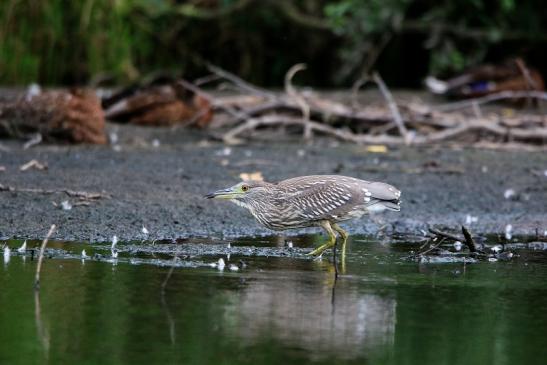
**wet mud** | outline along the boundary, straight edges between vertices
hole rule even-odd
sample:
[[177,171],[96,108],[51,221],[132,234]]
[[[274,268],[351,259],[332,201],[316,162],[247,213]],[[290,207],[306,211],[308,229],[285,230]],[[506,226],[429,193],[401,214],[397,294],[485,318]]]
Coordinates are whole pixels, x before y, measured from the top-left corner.
[[[430,225],[457,229],[463,223],[476,235],[492,234],[503,236],[509,224],[512,234],[545,236],[547,229],[547,154],[543,151],[508,151],[445,147],[415,148],[390,148],[384,153],[371,153],[366,147],[320,138],[306,144],[299,139],[286,140],[279,136],[271,136],[275,141],[257,142],[236,146],[228,146],[210,140],[205,133],[182,129],[157,128],[153,129],[130,126],[108,125],[109,132],[115,143],[109,146],[39,145],[24,150],[22,142],[1,140],[0,159],[0,185],[12,191],[0,191],[0,238],[42,239],[52,223],[59,227],[51,239],[92,242],[105,242],[115,235],[122,241],[144,240],[149,241],[204,237],[215,239],[270,235],[274,233],[259,225],[248,212],[230,203],[204,199],[203,195],[213,190],[230,186],[240,181],[239,174],[260,172],[268,182],[307,174],[341,174],[369,180],[386,181],[402,190],[402,208],[400,213],[390,212],[371,220],[366,217],[343,224],[351,234],[376,234],[381,226],[385,234],[422,235]],[[39,190],[67,190],[106,194],[107,198],[84,201],[63,191],[44,193]],[[34,159],[47,166],[45,170],[31,168],[22,172],[19,167]],[[288,236],[318,232],[317,228],[284,232]]]

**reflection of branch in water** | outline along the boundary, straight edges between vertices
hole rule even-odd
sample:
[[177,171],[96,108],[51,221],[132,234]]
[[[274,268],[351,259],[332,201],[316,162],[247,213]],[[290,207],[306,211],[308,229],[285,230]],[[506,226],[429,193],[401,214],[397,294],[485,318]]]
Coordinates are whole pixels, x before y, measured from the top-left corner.
[[175,324],[174,319],[165,298],[165,289],[170,278],[174,270],[177,259],[178,261],[178,257],[176,254],[173,258],[173,262],[167,275],[161,286],[161,293],[160,297],[162,308],[164,309],[169,326],[169,333],[172,346],[175,344]]
[[42,345],[45,352],[46,360],[49,356],[50,342],[50,338],[48,329],[44,325],[41,316],[41,310],[39,292],[38,290],[34,290],[35,312],[35,320],[37,332],[37,335]]
[[175,333],[175,324],[174,319],[165,298],[165,294],[162,290],[161,296],[160,296],[162,308],[164,309],[169,326],[169,333],[172,346],[173,344],[174,346],[176,338]]

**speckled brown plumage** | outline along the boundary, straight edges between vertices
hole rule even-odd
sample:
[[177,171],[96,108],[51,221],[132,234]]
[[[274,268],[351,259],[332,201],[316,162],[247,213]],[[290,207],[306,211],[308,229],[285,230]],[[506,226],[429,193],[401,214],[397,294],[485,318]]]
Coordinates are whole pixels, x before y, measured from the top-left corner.
[[387,210],[400,211],[400,191],[391,185],[380,182],[372,182],[345,176],[333,175],[314,175],[293,178],[274,183],[259,181],[249,181],[238,184],[228,189],[218,191],[209,195],[208,198],[224,198],[248,209],[259,222],[270,229],[277,230],[315,226],[322,226],[329,233],[329,242],[313,252],[313,254],[321,254],[325,249],[334,246],[335,237],[332,231],[337,231],[345,240],[347,236],[337,223],[360,217],[367,213]]

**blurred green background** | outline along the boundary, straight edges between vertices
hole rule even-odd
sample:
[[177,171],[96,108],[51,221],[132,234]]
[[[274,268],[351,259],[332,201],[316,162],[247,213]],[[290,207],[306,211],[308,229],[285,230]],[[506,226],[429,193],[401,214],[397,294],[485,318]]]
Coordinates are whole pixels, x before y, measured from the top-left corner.
[[0,7],[0,85],[22,85],[34,82],[46,85],[80,85],[107,80],[112,83],[127,83],[157,72],[173,72],[190,79],[204,75],[206,62],[214,63],[258,84],[273,87],[281,85],[285,73],[291,65],[301,62],[308,63],[308,71],[298,78],[309,85],[317,87],[346,87],[372,68],[379,69],[387,82],[397,87],[419,87],[426,74],[447,75],[482,62],[500,62],[512,56],[522,56],[533,66],[546,74],[547,8],[543,0],[461,0],[457,1],[411,0],[202,0],[186,1],[163,0],[2,0]]

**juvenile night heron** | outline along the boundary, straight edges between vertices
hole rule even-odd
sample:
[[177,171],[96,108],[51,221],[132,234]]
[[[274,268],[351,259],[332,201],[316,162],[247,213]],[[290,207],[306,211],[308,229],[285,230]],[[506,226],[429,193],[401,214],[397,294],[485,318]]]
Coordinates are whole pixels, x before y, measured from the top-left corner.
[[328,242],[309,253],[313,255],[320,255],[327,249],[336,246],[336,231],[345,243],[348,235],[337,223],[359,217],[365,214],[385,210],[400,211],[400,191],[391,185],[380,182],[372,182],[344,176],[332,175],[315,175],[292,178],[275,183],[259,181],[247,181],[239,183],[227,189],[219,190],[205,196],[209,198],[227,199],[249,210],[254,217],[262,224],[271,230],[281,230],[314,226],[320,226],[328,233]]

